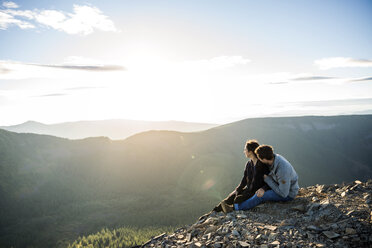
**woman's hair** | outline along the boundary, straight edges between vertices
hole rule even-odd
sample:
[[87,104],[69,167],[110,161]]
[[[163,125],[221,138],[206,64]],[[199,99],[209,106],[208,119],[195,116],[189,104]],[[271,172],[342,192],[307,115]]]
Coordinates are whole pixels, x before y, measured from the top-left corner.
[[255,140],[251,139],[253,140],[248,140],[246,143],[245,147],[247,150],[248,151],[252,151],[255,155],[256,157],[255,151],[258,146],[259,148],[259,144],[257,140]]
[[272,159],[274,158],[274,154],[273,147],[269,145],[260,145],[255,151],[256,155],[261,159],[273,160]]

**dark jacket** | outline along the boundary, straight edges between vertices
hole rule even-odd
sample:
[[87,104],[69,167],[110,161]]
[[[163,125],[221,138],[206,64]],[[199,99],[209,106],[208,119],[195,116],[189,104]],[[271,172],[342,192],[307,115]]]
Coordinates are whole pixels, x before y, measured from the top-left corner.
[[241,182],[236,189],[237,193],[239,194],[244,191],[250,195],[253,196],[258,189],[262,188],[266,191],[270,189],[270,187],[265,183],[264,178],[264,174],[268,175],[270,171],[269,167],[268,165],[263,163],[259,160],[258,159],[256,165],[254,165],[252,160],[249,160],[245,166],[244,175],[241,181]]

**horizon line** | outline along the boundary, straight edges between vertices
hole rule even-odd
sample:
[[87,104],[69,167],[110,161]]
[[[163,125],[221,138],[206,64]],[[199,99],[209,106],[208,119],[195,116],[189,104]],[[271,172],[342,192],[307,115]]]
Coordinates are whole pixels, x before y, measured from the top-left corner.
[[326,115],[318,114],[303,114],[295,115],[297,114],[289,115],[285,115],[275,114],[259,116],[248,117],[238,118],[230,118],[235,120],[232,120],[227,121],[218,123],[196,121],[176,120],[155,120],[133,119],[118,118],[100,119],[95,119],[75,120],[58,122],[48,123],[33,120],[29,120],[16,124],[4,125],[0,124],[0,127],[7,127],[16,126],[28,123],[28,122],[32,122],[44,125],[51,125],[68,124],[80,122],[93,122],[116,121],[120,121],[149,122],[153,122],[157,123],[162,122],[172,122],[191,123],[195,124],[216,125],[224,125],[249,119],[253,119],[276,118],[280,118],[303,117],[324,117],[347,116],[359,116],[372,115],[372,108],[371,113],[367,113],[363,114],[359,113],[331,114],[324,114]]

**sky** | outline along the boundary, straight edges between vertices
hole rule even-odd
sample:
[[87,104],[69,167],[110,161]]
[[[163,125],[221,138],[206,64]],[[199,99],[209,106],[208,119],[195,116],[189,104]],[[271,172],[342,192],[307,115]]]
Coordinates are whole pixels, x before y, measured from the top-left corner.
[[253,117],[358,114],[372,114],[372,1],[349,1],[335,0],[305,1],[193,0],[138,0],[94,1],[66,0],[62,1],[29,0],[25,1],[0,1],[0,125],[13,125],[32,120],[48,124],[71,121],[115,119],[126,119],[159,121],[172,120],[221,124]]

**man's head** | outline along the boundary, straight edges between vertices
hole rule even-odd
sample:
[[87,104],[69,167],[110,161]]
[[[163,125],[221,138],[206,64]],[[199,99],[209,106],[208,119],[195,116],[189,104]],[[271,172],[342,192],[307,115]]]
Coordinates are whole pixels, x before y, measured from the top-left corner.
[[252,157],[252,156],[256,157],[255,151],[258,146],[259,148],[259,144],[257,140],[248,140],[245,145],[244,154],[245,152],[246,157]]
[[274,161],[274,154],[273,147],[268,145],[262,145],[257,148],[256,148],[255,152],[257,156],[260,161],[267,164],[272,165]]

